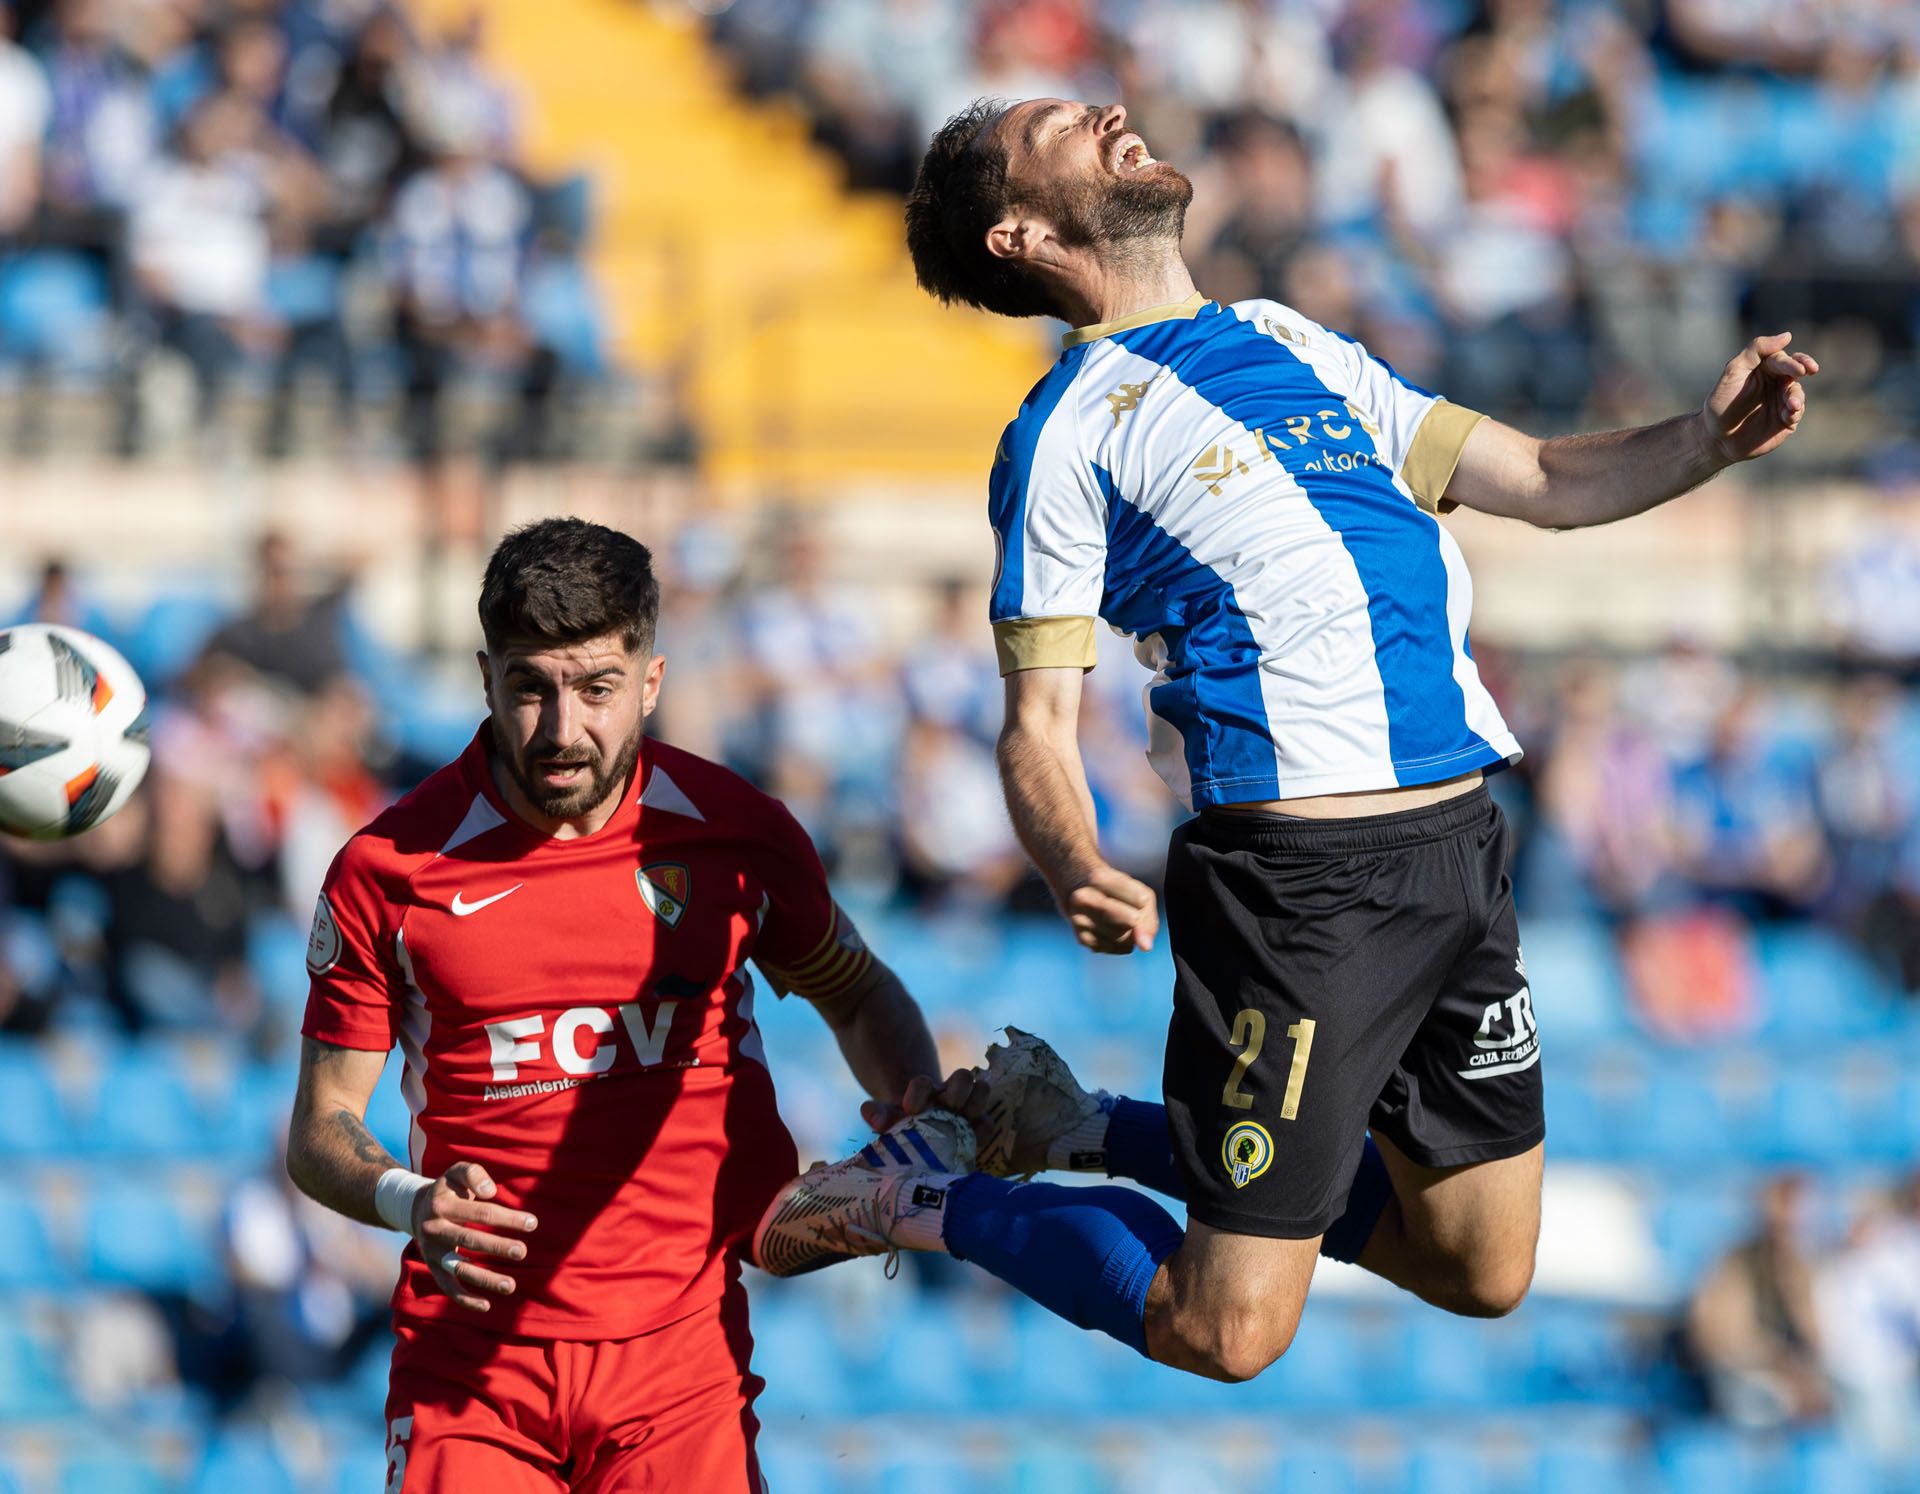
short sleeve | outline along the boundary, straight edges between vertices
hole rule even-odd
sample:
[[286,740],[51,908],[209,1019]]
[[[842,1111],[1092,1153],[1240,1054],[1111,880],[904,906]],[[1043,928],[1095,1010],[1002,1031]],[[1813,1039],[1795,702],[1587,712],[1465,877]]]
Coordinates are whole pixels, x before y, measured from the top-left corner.
[[317,901],[306,951],[310,988],[302,1034],[315,1040],[345,1047],[385,1051],[393,1045],[397,1015],[403,1005],[404,983],[391,957],[388,905],[362,842],[356,837],[336,857]]
[[1486,417],[1480,413],[1449,402],[1402,378],[1389,364],[1369,353],[1360,343],[1337,333],[1329,333],[1331,355],[1338,365],[1355,402],[1378,428],[1374,438],[1380,454],[1400,477],[1421,507],[1433,513],[1446,513],[1456,506],[1443,498],[1469,433]]
[[1069,392],[1078,359],[1069,356],[1037,388],[999,443],[989,482],[989,509],[998,558],[989,607],[1001,674],[1043,667],[1094,667],[1094,628],[1104,588],[1107,505],[1079,443]]
[[794,992],[814,1002],[829,1001],[853,988],[871,970],[873,958],[857,928],[832,899],[824,867],[809,836],[784,806],[771,800],[771,816],[764,828],[766,909],[752,954],[778,995]]

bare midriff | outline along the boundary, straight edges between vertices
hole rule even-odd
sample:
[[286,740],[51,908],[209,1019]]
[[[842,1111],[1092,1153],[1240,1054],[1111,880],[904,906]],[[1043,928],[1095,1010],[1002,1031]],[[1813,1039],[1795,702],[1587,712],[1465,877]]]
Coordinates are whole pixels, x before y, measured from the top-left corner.
[[1477,770],[1459,777],[1435,783],[1397,787],[1392,789],[1229,804],[1217,807],[1229,812],[1260,813],[1312,819],[1347,819],[1413,810],[1450,800],[1472,791],[1483,782],[1483,774]]

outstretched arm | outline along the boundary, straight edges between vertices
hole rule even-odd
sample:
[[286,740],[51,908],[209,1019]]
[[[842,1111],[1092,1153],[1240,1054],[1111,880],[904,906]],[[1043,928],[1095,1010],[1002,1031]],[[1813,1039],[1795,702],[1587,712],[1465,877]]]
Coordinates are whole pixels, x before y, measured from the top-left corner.
[[1015,831],[1081,943],[1096,952],[1118,954],[1151,948],[1158,929],[1156,902],[1151,888],[1106,863],[1099,849],[1094,806],[1078,746],[1077,729],[1082,670],[1051,667],[1016,670],[1006,676],[1005,723],[999,738],[997,755],[1002,784]]
[[525,1246],[491,1231],[532,1231],[536,1222],[531,1215],[493,1203],[494,1185],[477,1162],[455,1162],[439,1180],[419,1177],[390,1155],[365,1126],[364,1113],[386,1061],[386,1052],[351,1048],[303,1037],[297,1093],[290,1122],[286,1162],[289,1177],[308,1196],[346,1217],[411,1233],[439,1285],[463,1308],[487,1312],[489,1303],[474,1291],[503,1295],[513,1292],[512,1278],[487,1270],[455,1250],[513,1260],[524,1258]]
[[1798,427],[1807,405],[1803,380],[1818,374],[1818,364],[1810,355],[1786,352],[1791,333],[1757,338],[1731,360],[1699,410],[1644,427],[1540,440],[1492,420],[1482,421],[1467,438],[1444,497],[1447,502],[1557,530],[1603,524],[1641,513],[1702,484],[1727,466],[1774,452]]
[[876,958],[860,981],[841,995],[814,1003],[834,1035],[854,1077],[874,1100],[890,1105],[901,1099],[914,1079],[935,1074],[939,1064],[937,1049],[922,1012],[895,973]]

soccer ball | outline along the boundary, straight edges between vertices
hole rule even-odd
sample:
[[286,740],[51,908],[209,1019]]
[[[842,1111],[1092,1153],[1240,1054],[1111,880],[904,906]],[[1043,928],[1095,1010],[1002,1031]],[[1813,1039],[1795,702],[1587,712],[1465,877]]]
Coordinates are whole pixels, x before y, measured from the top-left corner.
[[57,625],[27,624],[0,631],[0,830],[35,839],[52,840],[78,834],[104,821],[126,803],[146,773],[150,759],[146,690],[133,669],[115,649],[85,632]]

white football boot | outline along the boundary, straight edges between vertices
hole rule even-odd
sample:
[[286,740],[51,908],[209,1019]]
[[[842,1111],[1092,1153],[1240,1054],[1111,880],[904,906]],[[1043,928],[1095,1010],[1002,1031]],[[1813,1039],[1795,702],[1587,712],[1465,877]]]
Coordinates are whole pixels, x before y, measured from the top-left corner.
[[989,1101],[976,1125],[979,1170],[1000,1177],[1025,1177],[1051,1168],[1086,1171],[1105,1170],[1105,1110],[1111,1098],[1104,1092],[1085,1092],[1067,1065],[1043,1039],[1008,1025],[1005,1043],[990,1046],[985,1069],[978,1071],[988,1087]]
[[904,1246],[895,1231],[901,1220],[944,1205],[944,1186],[928,1186],[928,1179],[946,1180],[975,1171],[976,1142],[973,1128],[962,1116],[936,1108],[901,1121],[852,1156],[833,1165],[819,1163],[779,1191],[753,1234],[752,1259],[772,1276],[799,1275],[852,1257],[895,1252]]

